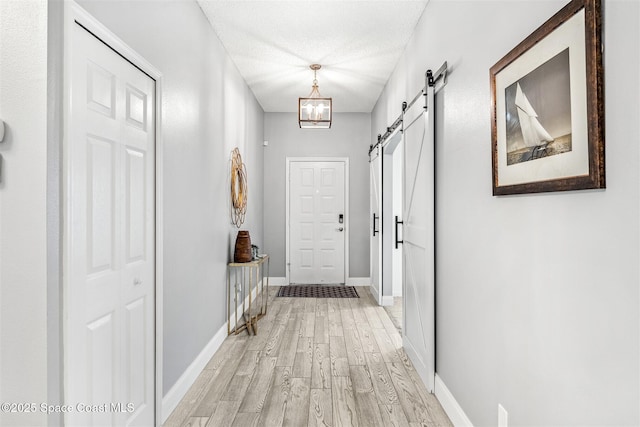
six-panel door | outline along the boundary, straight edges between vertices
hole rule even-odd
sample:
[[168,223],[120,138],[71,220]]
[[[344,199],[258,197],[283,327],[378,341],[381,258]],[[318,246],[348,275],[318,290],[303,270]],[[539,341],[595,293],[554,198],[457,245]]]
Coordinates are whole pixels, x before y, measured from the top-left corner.
[[69,215],[68,246],[64,247],[68,278],[65,299],[65,402],[75,408],[65,416],[66,425],[154,425],[155,246],[155,122],[155,82],[76,23],[73,27],[70,63],[71,106],[68,128],[70,132],[65,154],[67,177],[65,192],[65,215]]
[[[291,284],[345,284],[345,238],[346,232],[345,209],[345,161],[292,161],[289,165],[289,228],[289,244],[290,270],[289,280]],[[340,215],[343,215],[341,223]]]

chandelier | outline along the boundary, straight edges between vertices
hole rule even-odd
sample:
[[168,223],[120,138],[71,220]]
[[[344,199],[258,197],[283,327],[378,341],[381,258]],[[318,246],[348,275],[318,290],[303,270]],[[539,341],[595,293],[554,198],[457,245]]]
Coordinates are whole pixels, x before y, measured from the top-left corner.
[[318,64],[313,64],[309,66],[314,73],[314,79],[311,93],[305,98],[300,97],[298,103],[298,110],[299,124],[300,128],[330,128],[332,121],[332,98],[326,98],[322,97],[319,91],[316,73],[322,66]]

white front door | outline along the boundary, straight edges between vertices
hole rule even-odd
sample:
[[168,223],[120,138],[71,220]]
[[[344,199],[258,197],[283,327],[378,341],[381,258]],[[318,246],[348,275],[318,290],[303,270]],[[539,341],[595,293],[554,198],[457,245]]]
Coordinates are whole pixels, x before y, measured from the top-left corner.
[[380,154],[381,148],[379,146],[371,152],[369,166],[370,164],[370,263],[371,291],[378,304],[382,304],[382,260],[383,256],[382,245],[382,228],[383,224],[382,211],[382,157]]
[[433,88],[429,87],[427,93],[428,111],[423,113],[422,106],[417,105],[405,112],[404,124],[411,125],[404,132],[404,161],[403,258],[403,278],[404,282],[403,299],[403,345],[429,391],[433,392],[435,376],[435,312],[434,289],[435,274],[434,259],[434,140],[433,107]]
[[346,162],[342,160],[332,161],[318,161],[290,160],[288,164],[289,210],[288,214],[289,232],[288,250],[289,284],[345,284],[345,238],[347,230],[347,221],[345,208],[346,202],[345,198],[346,190],[345,182]]
[[75,22],[69,36],[68,67],[70,97],[65,154],[64,210],[65,214],[65,352],[64,367],[65,403],[74,408],[64,416],[66,425],[124,425],[154,425],[155,377],[154,363],[155,299],[155,165],[155,82],[109,47]]

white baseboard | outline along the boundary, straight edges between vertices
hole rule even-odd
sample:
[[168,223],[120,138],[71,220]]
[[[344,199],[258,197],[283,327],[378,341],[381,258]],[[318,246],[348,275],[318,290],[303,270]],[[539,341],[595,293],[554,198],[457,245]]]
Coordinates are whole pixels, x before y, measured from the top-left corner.
[[353,286],[369,286],[371,283],[371,279],[368,277],[349,277],[348,279],[347,277],[346,285]]
[[381,301],[379,298],[378,292],[373,286],[373,284],[369,284],[368,288],[369,292],[373,297],[376,302],[381,306],[390,306],[394,304],[393,296],[381,296]]
[[392,296],[382,296],[382,301],[381,305],[384,306],[392,306],[394,303],[394,297]]
[[162,399],[162,424],[166,421],[198,377],[214,354],[220,347],[227,336],[227,326],[225,323],[218,331],[209,342]]
[[373,284],[369,284],[368,288],[367,288],[370,294],[376,302],[376,303],[380,305],[381,301],[378,300],[379,294],[378,296],[378,292],[373,286]]
[[473,425],[463,410],[436,372],[435,379],[435,394],[452,423],[456,427],[473,427]]
[[288,284],[286,280],[286,277],[269,277],[269,285],[272,286],[287,286]]

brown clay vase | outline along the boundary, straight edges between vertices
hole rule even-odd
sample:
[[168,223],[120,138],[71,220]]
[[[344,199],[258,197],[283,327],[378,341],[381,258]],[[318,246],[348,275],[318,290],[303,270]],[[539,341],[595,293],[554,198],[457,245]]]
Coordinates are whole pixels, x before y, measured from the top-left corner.
[[251,239],[248,231],[244,230],[239,230],[237,236],[235,246],[234,258],[234,262],[239,263],[248,262],[252,261]]

